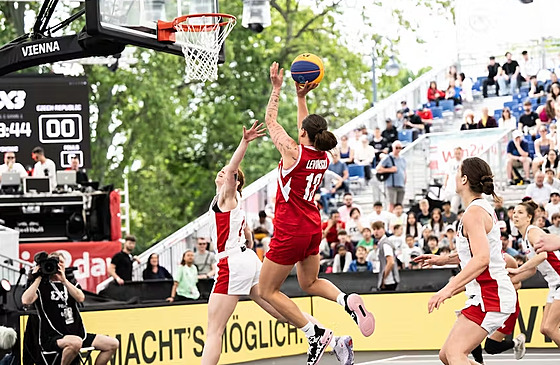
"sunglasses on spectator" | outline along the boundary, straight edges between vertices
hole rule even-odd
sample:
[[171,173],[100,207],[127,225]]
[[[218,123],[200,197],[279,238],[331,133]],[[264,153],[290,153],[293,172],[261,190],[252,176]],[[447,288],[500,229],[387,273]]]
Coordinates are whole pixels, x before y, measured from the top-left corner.
[[11,159],[15,159],[15,156],[7,156],[6,158],[10,160]]
[[206,245],[206,242],[199,242],[198,245]]
[[397,147],[399,146],[395,147],[395,149],[399,149],[399,150],[403,148],[404,147]]

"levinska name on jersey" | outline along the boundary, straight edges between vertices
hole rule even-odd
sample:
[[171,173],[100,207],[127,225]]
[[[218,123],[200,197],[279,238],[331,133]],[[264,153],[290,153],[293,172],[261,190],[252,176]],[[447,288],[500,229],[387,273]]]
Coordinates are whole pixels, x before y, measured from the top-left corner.
[[328,159],[321,159],[317,160],[310,160],[307,162],[306,169],[319,169],[324,170],[328,168]]

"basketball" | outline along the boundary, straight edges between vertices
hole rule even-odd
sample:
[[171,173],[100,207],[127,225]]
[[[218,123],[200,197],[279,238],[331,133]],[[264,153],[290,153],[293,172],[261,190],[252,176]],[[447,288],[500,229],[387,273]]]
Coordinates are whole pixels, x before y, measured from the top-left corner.
[[291,74],[293,79],[297,82],[301,84],[305,84],[305,82],[316,83],[316,84],[320,83],[323,78],[324,74],[324,66],[322,60],[317,56],[313,54],[309,53],[305,53],[296,57],[293,62],[291,66]]

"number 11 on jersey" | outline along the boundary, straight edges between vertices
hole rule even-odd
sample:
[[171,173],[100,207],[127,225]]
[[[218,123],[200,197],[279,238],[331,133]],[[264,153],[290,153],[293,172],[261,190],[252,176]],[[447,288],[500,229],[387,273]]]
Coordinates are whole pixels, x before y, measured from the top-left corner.
[[314,197],[316,191],[322,179],[322,175],[321,173],[315,174],[312,173],[306,177],[307,185],[305,189],[305,193],[303,199],[308,201],[312,201]]

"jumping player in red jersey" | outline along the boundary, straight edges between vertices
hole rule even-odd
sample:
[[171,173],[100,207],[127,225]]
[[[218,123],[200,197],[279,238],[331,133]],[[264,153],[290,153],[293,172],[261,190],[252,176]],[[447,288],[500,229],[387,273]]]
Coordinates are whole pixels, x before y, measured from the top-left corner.
[[[255,252],[250,249],[252,245],[252,235],[246,224],[245,214],[241,207],[241,193],[244,183],[244,175],[239,167],[247,149],[249,142],[264,135],[264,129],[256,121],[248,131],[243,126],[243,137],[229,164],[218,173],[215,180],[216,186],[216,196],[213,200],[210,207],[211,227],[211,235],[217,249],[218,269],[217,278],[208,302],[208,321],[207,336],[201,361],[202,365],[214,365],[218,363],[221,351],[221,339],[226,325],[238,302],[240,295],[249,296],[266,311],[281,322],[287,322],[281,315],[258,295],[258,286],[259,276],[262,264]],[[348,365],[353,364],[353,357],[352,340],[350,336],[335,337],[331,345],[337,358],[342,365]],[[314,318],[306,313],[306,317],[311,321],[316,322]]]
[[282,156],[278,171],[278,190],[276,196],[274,231],[260,276],[260,295],[288,320],[304,332],[309,342],[307,365],[312,365],[318,363],[332,337],[332,331],[313,324],[302,313],[295,303],[280,291],[281,286],[296,263],[299,284],[307,293],[335,301],[342,305],[358,324],[363,334],[368,337],[373,333],[375,322],[372,314],[367,311],[361,297],[356,294],[346,295],[326,279],[318,279],[319,265],[319,245],[322,237],[320,213],[314,202],[315,193],[321,182],[329,163],[326,151],[332,150],[337,144],[336,137],[327,130],[327,122],[323,117],[314,114],[308,115],[305,95],[317,86],[313,84],[296,85],[298,100],[298,116],[297,120],[299,144],[294,141],[277,121],[278,106],[283,78],[283,68],[279,72],[277,63],[273,63],[270,69],[270,76],[273,87],[267,109],[265,121],[273,142]]

